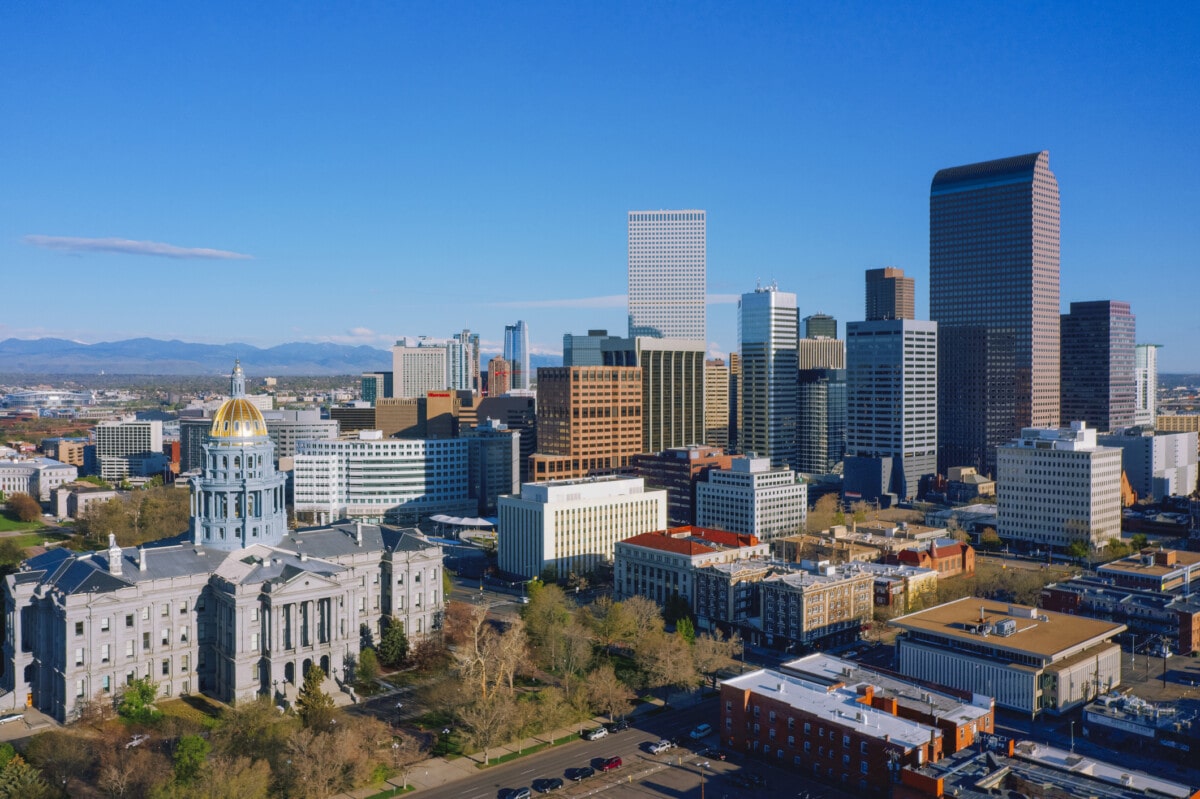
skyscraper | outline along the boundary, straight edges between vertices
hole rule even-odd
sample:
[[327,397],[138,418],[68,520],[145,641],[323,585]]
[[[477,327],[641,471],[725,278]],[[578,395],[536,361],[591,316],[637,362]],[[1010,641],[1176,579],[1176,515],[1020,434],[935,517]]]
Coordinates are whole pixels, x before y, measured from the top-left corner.
[[1135,320],[1128,303],[1112,301],[1071,302],[1070,313],[1061,316],[1061,346],[1062,416],[1071,422],[1085,421],[1089,427],[1102,432],[1118,430],[1134,424],[1135,398]]
[[803,318],[803,337],[811,339],[820,338],[837,339],[837,321],[834,317],[821,313],[817,313]]
[[634,366],[566,366],[539,368],[537,394],[537,451],[529,458],[529,480],[538,481],[568,479],[613,473],[629,467],[633,455],[643,452],[642,389],[642,369]]
[[511,377],[511,366],[505,358],[497,356],[489,360],[487,367],[488,396],[499,396],[508,392],[511,387],[510,383]]
[[516,390],[526,390],[531,388],[531,379],[529,353],[528,332],[526,324],[523,320],[519,320],[513,325],[505,325],[503,357],[510,365],[510,388]]
[[936,323],[913,320],[854,321],[847,325],[847,384],[845,493],[848,498],[874,500],[882,494],[892,494],[901,499],[916,497],[920,478],[937,472],[938,336]]
[[1135,348],[1135,424],[1151,428],[1156,425],[1157,361],[1157,349],[1162,345],[1152,344],[1138,344]]
[[845,451],[847,398],[846,369],[821,369],[799,370],[798,391],[797,471],[809,474],[830,474],[841,464]]
[[770,459],[773,467],[791,466],[795,461],[797,410],[797,333],[798,313],[795,293],[779,292],[774,284],[742,295],[738,307],[739,335],[741,362],[741,392],[739,399],[742,422],[739,445],[741,451]]
[[730,410],[730,368],[723,359],[711,359],[706,361],[704,375],[704,423],[705,429],[703,443],[728,450],[729,444]]
[[444,340],[422,337],[404,337],[392,348],[393,362],[393,395],[398,398],[424,397],[430,391],[445,390],[448,385],[448,357],[450,353]]
[[706,212],[702,210],[664,210],[660,211],[629,211],[628,216],[628,333],[630,337],[640,336],[685,339],[706,343]]
[[930,317],[939,324],[939,469],[966,464],[994,475],[996,448],[1027,427],[1057,427],[1060,413],[1059,294],[1059,191],[1046,151],[942,170],[932,178],[930,204]]
[[867,321],[915,318],[915,284],[913,278],[905,278],[903,269],[894,267],[866,270],[865,317]]

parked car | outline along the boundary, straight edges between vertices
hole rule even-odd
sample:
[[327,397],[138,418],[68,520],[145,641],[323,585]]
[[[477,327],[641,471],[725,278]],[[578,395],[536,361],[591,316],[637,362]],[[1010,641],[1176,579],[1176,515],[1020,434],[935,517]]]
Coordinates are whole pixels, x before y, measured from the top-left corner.
[[673,746],[672,742],[665,739],[649,744],[649,752],[654,755],[662,754],[670,750]]
[[716,759],[724,762],[727,758],[727,754],[725,751],[715,748],[710,748],[700,752],[698,756],[702,758]]
[[504,789],[499,793],[500,799],[531,799],[531,793],[529,787],[519,787],[521,788]]
[[150,737],[146,734],[135,734],[132,738],[126,745],[126,748],[135,748],[145,742]]
[[608,731],[605,727],[601,726],[584,733],[583,737],[589,741],[593,741],[598,740],[608,735]]
[[690,737],[694,740],[700,740],[712,733],[712,728],[710,724],[702,723],[693,729],[690,733]]
[[0,716],[0,725],[25,719],[24,715],[20,713],[13,713]]
[[540,793],[549,793],[561,789],[564,784],[563,779],[555,777],[537,780],[533,781],[533,788]]
[[595,770],[589,766],[571,769],[566,772],[566,776],[573,781],[580,782],[585,779],[594,776]]
[[618,769],[623,765],[622,759],[618,756],[607,758],[602,764],[600,770],[603,772],[607,772]]
[[605,725],[610,733],[614,733],[628,729],[629,729],[630,725],[628,721],[624,719],[619,720]]

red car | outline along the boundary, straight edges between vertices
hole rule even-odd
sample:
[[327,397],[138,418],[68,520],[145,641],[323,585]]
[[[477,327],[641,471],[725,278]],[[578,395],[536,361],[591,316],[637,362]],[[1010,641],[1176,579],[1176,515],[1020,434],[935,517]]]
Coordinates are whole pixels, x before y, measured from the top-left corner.
[[622,759],[619,757],[611,757],[604,761],[600,769],[602,772],[606,772],[618,769],[623,765]]

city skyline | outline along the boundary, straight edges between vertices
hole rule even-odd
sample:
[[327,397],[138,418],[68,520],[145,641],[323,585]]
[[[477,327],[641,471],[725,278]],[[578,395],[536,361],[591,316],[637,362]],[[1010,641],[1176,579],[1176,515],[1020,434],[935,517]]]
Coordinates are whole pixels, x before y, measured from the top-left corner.
[[[563,333],[626,328],[626,214],[637,209],[702,208],[707,213],[708,351],[721,356],[736,349],[736,298],[760,281],[797,293],[800,316],[824,312],[846,322],[862,320],[862,271],[894,265],[916,280],[916,317],[928,318],[928,185],[938,169],[1047,149],[1062,190],[1061,313],[1078,301],[1124,300],[1139,317],[1138,343],[1158,343],[1161,372],[1200,371],[1200,325],[1187,303],[1197,284],[1199,159],[1190,143],[1200,104],[1192,67],[1200,10],[1180,3],[1148,16],[1132,8],[963,10],[947,4],[911,9],[866,6],[819,11],[780,5],[625,10],[473,7],[466,23],[447,10],[349,9],[332,19],[313,9],[162,10],[7,7],[0,11],[7,134],[13,150],[0,217],[0,258],[14,302],[0,325],[0,338],[56,336],[90,342],[146,336],[204,342],[338,341],[386,348],[403,336],[448,337],[469,326],[488,353],[501,350],[504,324],[528,320],[533,354],[558,353]],[[234,278],[271,293],[263,318],[144,312],[186,306],[206,281]],[[46,276],[80,293],[69,315],[46,314]]]

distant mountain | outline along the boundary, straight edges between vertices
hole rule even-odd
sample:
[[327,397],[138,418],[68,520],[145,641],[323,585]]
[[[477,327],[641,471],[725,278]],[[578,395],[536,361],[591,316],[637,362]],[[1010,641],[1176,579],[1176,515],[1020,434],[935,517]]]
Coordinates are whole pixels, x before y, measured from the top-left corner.
[[[264,348],[242,343],[213,345],[143,338],[87,344],[57,338],[27,339],[10,338],[0,342],[0,374],[75,374],[204,375],[227,375],[235,358],[240,358],[249,373],[255,375],[299,376],[346,375],[370,371],[391,370],[391,351],[365,346],[295,342]],[[561,365],[561,356],[531,356],[531,367]]]

